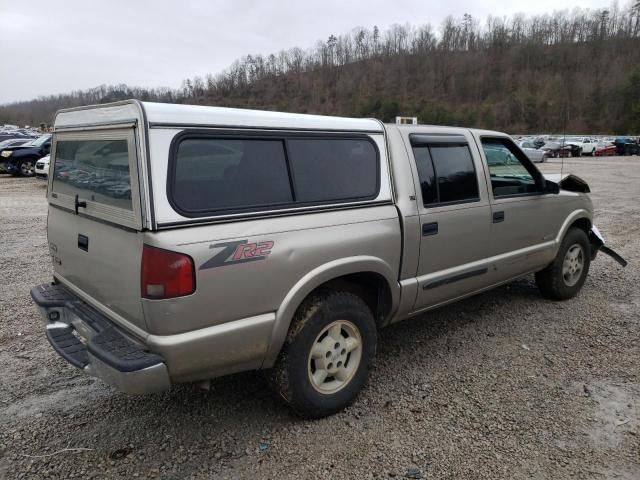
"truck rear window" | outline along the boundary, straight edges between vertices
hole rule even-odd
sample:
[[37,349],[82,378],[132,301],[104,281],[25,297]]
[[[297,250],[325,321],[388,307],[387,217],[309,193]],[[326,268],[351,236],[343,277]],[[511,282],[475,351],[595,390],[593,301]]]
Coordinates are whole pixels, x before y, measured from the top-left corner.
[[179,137],[173,151],[169,181],[170,200],[177,211],[186,216],[204,216],[214,214],[276,209],[321,204],[341,203],[376,198],[379,187],[379,160],[376,145],[367,138],[333,138],[313,137],[233,138],[196,134]]
[[79,198],[132,211],[131,181],[130,177],[128,143],[126,139],[108,140],[99,140],[60,140],[56,143],[55,158],[53,165],[53,175],[52,192],[73,196],[78,195]]

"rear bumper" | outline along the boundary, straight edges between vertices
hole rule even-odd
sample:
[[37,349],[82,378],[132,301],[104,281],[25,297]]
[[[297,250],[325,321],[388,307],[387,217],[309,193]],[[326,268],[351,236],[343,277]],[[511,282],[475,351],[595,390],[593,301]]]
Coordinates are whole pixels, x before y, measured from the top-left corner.
[[45,324],[47,338],[54,350],[72,365],[90,375],[100,378],[106,383],[124,392],[141,394],[169,389],[171,383],[167,367],[162,356],[148,351],[143,346],[129,338],[105,317],[59,284],[42,284],[31,289],[31,295],[34,302],[39,308]]

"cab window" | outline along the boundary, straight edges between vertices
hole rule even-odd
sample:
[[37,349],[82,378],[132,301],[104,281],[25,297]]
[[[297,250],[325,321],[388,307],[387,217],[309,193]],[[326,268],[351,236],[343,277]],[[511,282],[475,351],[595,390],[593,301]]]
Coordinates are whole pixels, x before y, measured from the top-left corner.
[[429,142],[429,139],[421,135],[416,135],[411,138],[413,151],[420,181],[423,204],[427,207],[479,201],[479,190],[477,176],[469,148],[466,143],[448,143],[439,141]]
[[541,193],[540,181],[535,180],[540,177],[532,165],[512,143],[506,139],[496,138],[483,138],[482,144],[489,170],[494,198]]

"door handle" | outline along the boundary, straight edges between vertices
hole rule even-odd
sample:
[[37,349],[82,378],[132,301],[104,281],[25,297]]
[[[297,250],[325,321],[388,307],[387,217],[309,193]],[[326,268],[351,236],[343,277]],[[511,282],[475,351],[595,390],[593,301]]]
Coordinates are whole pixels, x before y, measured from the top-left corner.
[[499,223],[504,221],[505,219],[505,215],[504,211],[497,211],[493,213],[493,223]]
[[86,235],[78,234],[78,248],[80,249],[88,252],[89,239]]
[[79,201],[79,197],[77,193],[75,196],[75,214],[78,215],[78,210],[80,207],[85,208],[87,207],[87,205],[86,201]]
[[432,222],[430,223],[426,223],[422,225],[422,234],[423,236],[427,236],[436,235],[438,232],[438,223],[436,222]]

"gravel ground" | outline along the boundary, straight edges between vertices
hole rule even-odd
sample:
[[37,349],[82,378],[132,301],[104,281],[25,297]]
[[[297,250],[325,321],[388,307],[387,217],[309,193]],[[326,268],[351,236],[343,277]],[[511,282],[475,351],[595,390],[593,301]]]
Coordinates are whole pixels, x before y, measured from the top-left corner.
[[[624,271],[606,256],[599,256],[579,297],[560,303],[542,299],[531,277],[381,331],[377,365],[356,404],[332,418],[315,421],[300,421],[272,397],[258,373],[243,374],[215,380],[211,392],[186,384],[161,394],[136,397],[118,393],[67,365],[49,347],[28,294],[30,287],[50,279],[45,231],[46,219],[45,185],[35,180],[0,176],[0,361],[0,478],[170,478],[181,479],[238,478],[484,478],[489,479],[640,478],[640,288],[640,158],[568,159],[564,168],[585,178],[592,187],[597,223],[610,244],[631,263]],[[543,170],[558,171],[559,163],[543,164]]]

